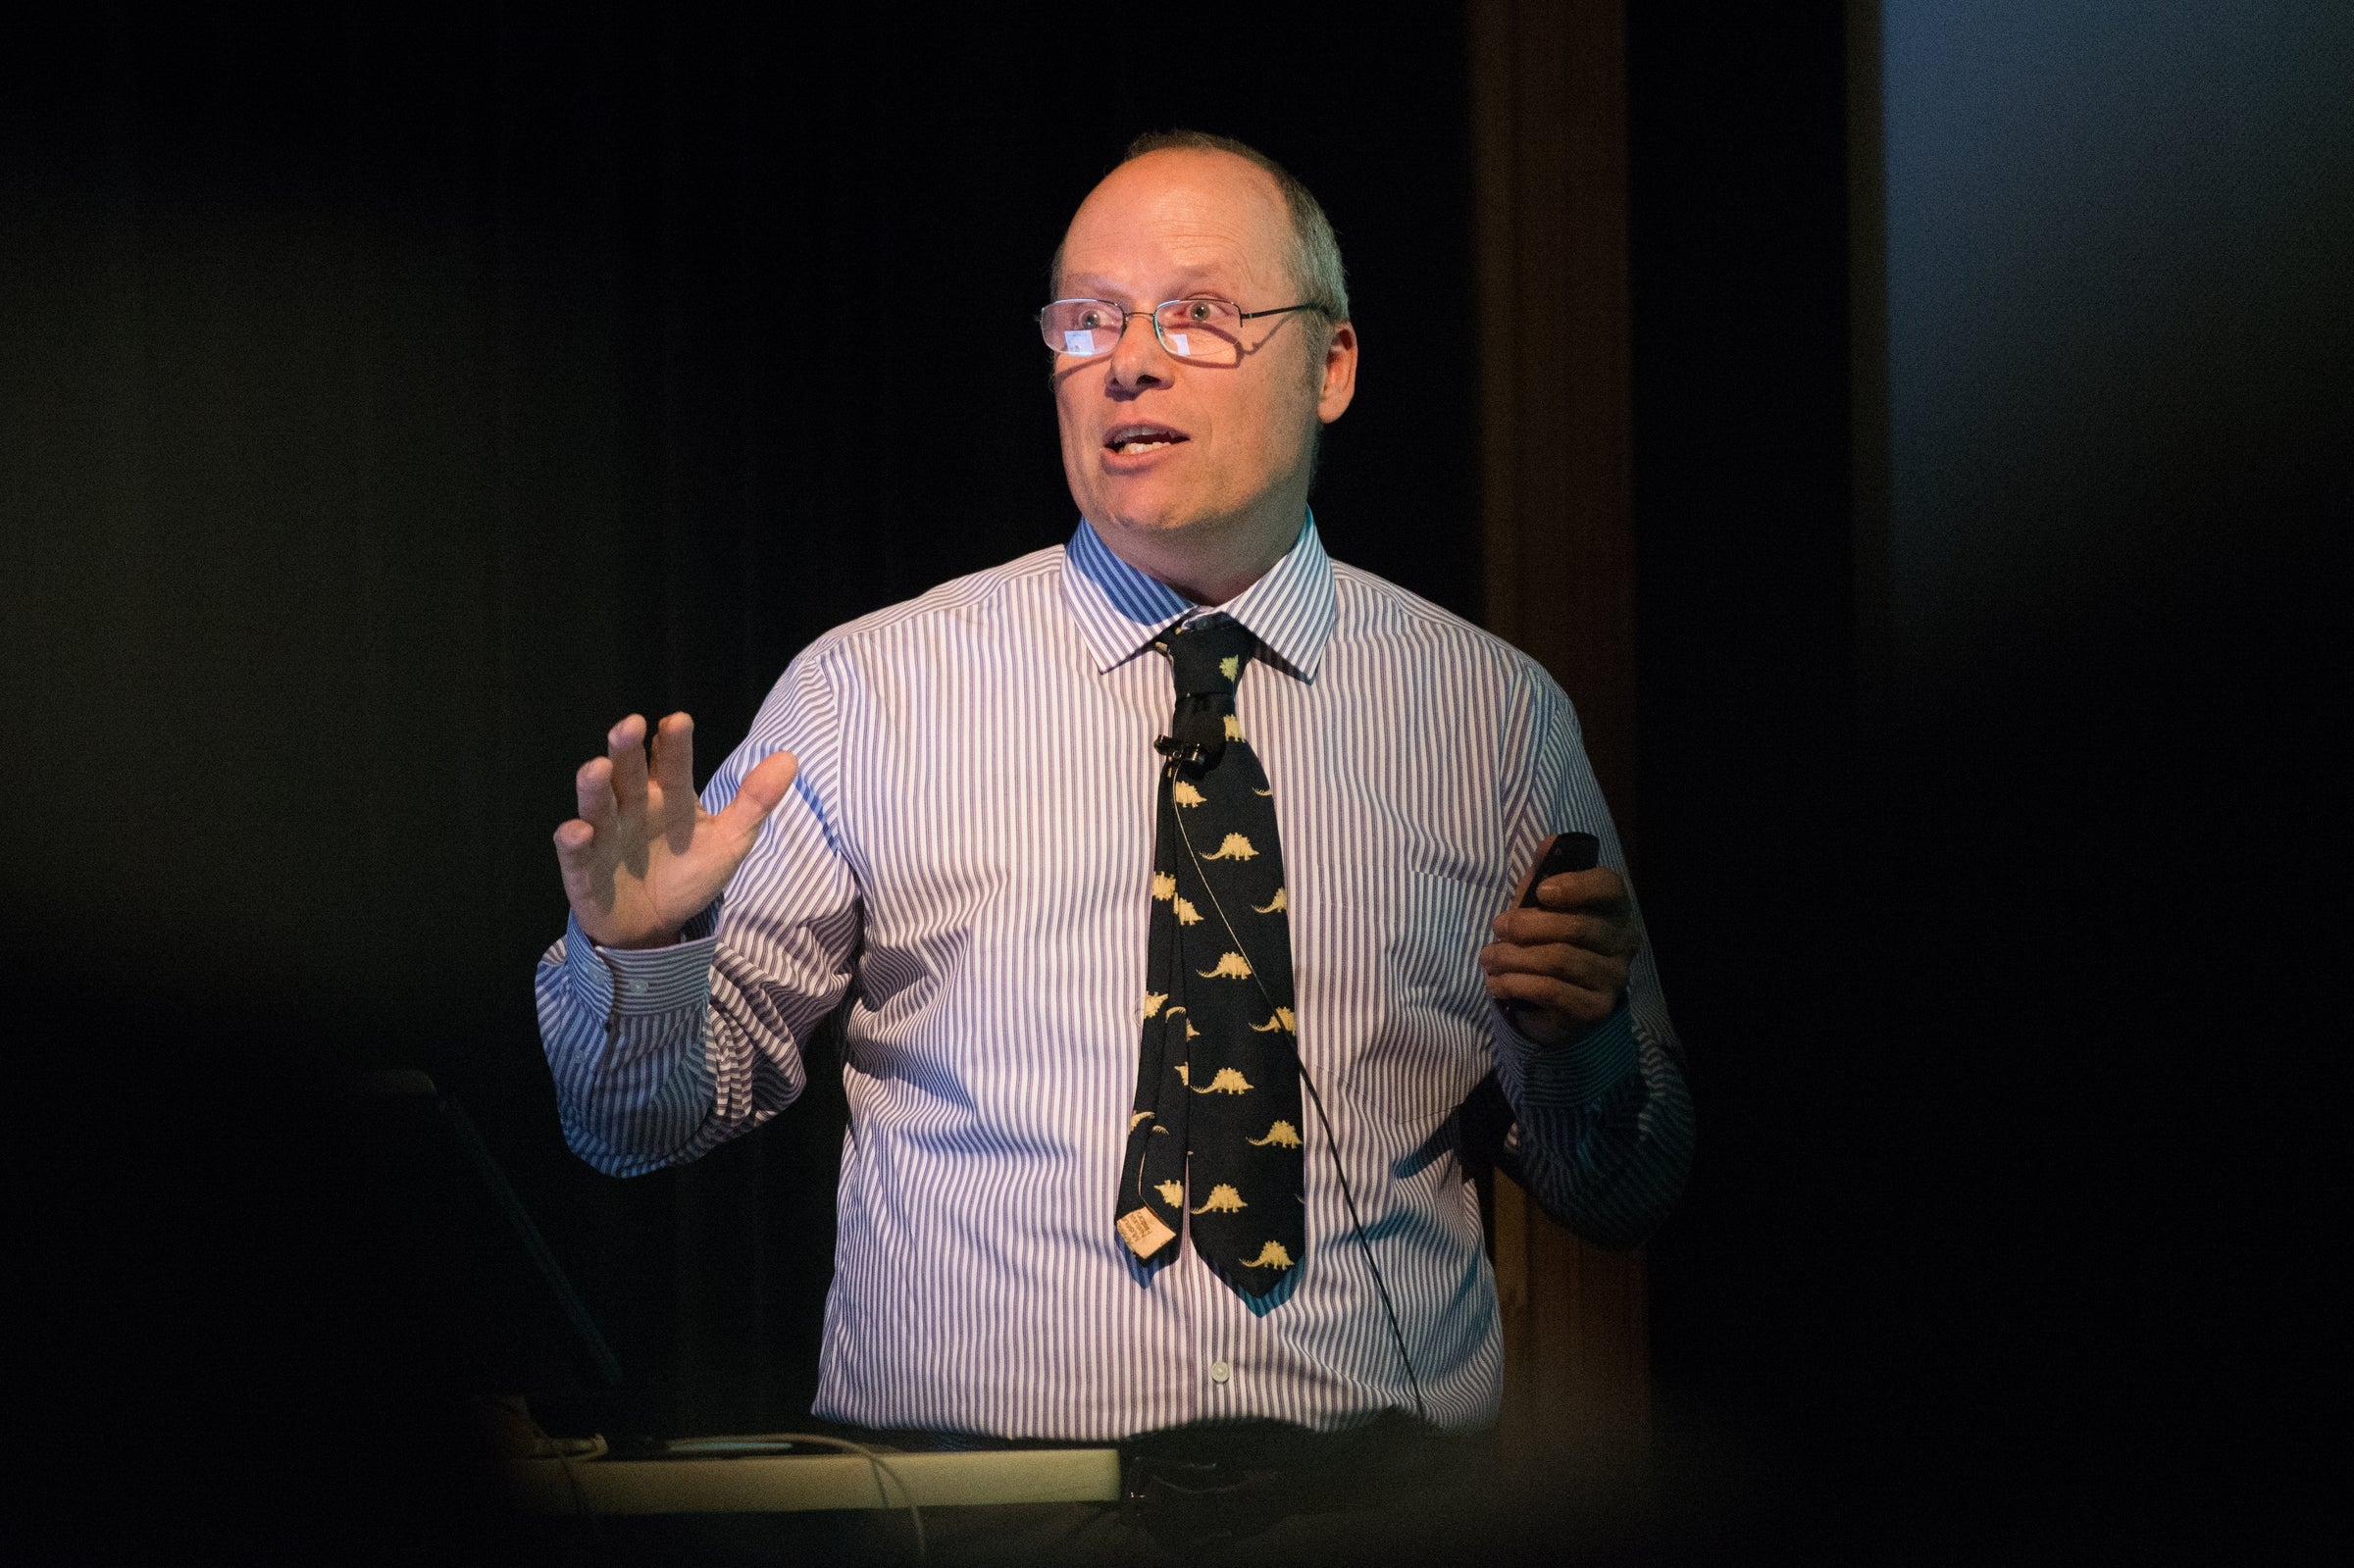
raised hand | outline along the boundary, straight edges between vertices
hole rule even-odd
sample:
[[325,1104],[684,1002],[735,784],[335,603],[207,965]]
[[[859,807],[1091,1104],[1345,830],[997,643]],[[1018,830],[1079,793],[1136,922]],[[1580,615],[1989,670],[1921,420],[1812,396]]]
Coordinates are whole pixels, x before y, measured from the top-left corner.
[[681,711],[661,720],[652,738],[649,769],[645,720],[633,713],[608,732],[606,755],[582,764],[575,779],[579,816],[560,825],[553,834],[565,889],[578,925],[597,945],[620,948],[655,947],[675,943],[684,925],[716,897],[754,844],[760,826],[790,790],[798,763],[791,752],[772,753],[749,771],[731,803],[717,814],[702,811],[692,784],[692,719]]
[[1611,1014],[1627,982],[1631,962],[1641,945],[1641,934],[1623,879],[1609,867],[1550,876],[1537,888],[1538,908],[1510,908],[1492,922],[1494,940],[1478,954],[1489,994],[1516,1005],[1518,1028],[1543,1044],[1572,1042]]

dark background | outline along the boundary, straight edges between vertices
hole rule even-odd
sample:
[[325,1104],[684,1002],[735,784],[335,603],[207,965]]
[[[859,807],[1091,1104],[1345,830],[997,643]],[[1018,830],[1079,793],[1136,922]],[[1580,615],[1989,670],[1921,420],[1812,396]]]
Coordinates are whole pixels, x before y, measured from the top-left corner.
[[[71,1461],[24,1540],[336,1533],[382,1463],[440,1485],[446,1435],[399,1433],[401,1365],[317,1259],[342,1212],[313,1081],[339,1066],[422,1066],[471,1107],[631,1372],[619,1394],[549,1412],[614,1431],[735,1431],[788,1423],[811,1391],[840,1110],[824,1093],[696,1168],[616,1184],[563,1152],[529,1008],[529,965],[563,923],[546,834],[569,812],[567,775],[619,713],[694,710],[713,767],[792,653],[825,627],[1069,531],[1033,310],[1067,212],[1136,130],[1187,124],[1258,143],[1317,189],[1342,234],[1366,359],[1359,400],[1330,438],[1315,505],[1334,552],[1475,618],[1480,610],[1465,47],[1459,15],[1381,28],[1331,8],[1260,6],[1188,25],[1005,15],[827,23],[740,9],[214,9],[171,18],[103,5],[14,29],[0,131],[0,644],[20,749],[5,887],[17,1256],[36,1322],[13,1441],[34,1456],[171,1451],[131,1507]],[[2309,557],[2346,511],[2347,29],[2316,8],[1891,5],[1727,20],[1710,8],[1635,7],[1628,57],[1644,897],[1699,1095],[1704,1154],[1687,1202],[1652,1248],[1665,1553],[1894,1529],[1966,1554],[2118,1529],[2254,1526],[2248,1443],[2298,1403],[2266,1357],[2303,1333],[2277,1226],[2321,1159],[2311,1108],[2333,1030],[2297,985],[2329,613]]]

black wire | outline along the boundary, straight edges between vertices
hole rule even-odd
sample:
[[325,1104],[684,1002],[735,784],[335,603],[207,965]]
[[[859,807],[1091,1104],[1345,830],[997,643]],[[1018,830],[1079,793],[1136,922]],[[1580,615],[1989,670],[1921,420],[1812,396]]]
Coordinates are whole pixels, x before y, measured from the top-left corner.
[[1352,1224],[1354,1234],[1363,1251],[1414,1400],[1417,1418],[1428,1424],[1427,1411],[1391,1298],[1356,1206],[1353,1193],[1338,1156],[1337,1143],[1319,1093],[1295,1042],[1295,1059],[1299,1064],[1303,1085],[1306,1087],[1326,1136],[1328,1151]]
[[[1407,1376],[1417,1418],[1428,1424],[1427,1410],[1393,1303],[1356,1205],[1354,1195],[1338,1154],[1336,1138],[1320,1095],[1299,1048],[1297,1034],[1290,1031],[1297,1068],[1325,1134],[1329,1157],[1349,1214],[1354,1235],[1363,1252],[1396,1347]],[[1200,881],[1235,945],[1249,959],[1248,947],[1225,913],[1192,841],[1181,811],[1172,807],[1170,811]],[[1282,1011],[1265,983],[1258,964],[1251,962],[1252,977],[1271,1008]],[[1172,779],[1178,766],[1173,758],[1163,772]]]

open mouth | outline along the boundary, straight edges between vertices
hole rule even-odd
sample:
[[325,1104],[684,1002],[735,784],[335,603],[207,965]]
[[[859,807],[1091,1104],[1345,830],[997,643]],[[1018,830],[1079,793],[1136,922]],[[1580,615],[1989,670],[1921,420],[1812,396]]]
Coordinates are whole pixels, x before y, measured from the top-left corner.
[[1186,434],[1166,427],[1150,424],[1129,423],[1117,426],[1107,432],[1103,442],[1105,449],[1119,455],[1140,455],[1184,442],[1190,438]]

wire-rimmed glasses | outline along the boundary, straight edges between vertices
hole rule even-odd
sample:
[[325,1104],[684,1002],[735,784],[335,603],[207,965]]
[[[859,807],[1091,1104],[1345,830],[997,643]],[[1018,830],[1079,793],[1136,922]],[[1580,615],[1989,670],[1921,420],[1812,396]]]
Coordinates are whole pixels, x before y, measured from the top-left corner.
[[1173,357],[1197,363],[1228,365],[1238,364],[1244,351],[1242,325],[1254,319],[1325,308],[1312,301],[1246,313],[1232,300],[1201,296],[1163,301],[1149,312],[1128,310],[1117,302],[1087,298],[1056,300],[1040,311],[1037,317],[1043,340],[1056,354],[1082,358],[1108,354],[1118,342],[1131,316],[1149,315],[1161,347]]

